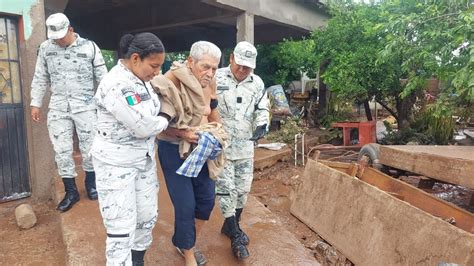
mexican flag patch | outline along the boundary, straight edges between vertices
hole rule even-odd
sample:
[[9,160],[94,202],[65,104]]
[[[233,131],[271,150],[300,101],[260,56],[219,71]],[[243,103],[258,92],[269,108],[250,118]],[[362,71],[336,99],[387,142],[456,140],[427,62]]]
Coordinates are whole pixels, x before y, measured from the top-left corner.
[[135,95],[132,95],[125,97],[128,104],[128,105],[133,106],[141,102],[140,96],[137,94],[133,94]]

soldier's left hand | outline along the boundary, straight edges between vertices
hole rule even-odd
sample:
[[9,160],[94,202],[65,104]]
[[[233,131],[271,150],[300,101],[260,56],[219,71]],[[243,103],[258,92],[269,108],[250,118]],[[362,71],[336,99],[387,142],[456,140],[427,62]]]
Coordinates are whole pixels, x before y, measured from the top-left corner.
[[267,124],[263,124],[265,125],[257,126],[254,132],[253,133],[252,138],[249,140],[256,141],[262,138],[266,134],[266,130]]

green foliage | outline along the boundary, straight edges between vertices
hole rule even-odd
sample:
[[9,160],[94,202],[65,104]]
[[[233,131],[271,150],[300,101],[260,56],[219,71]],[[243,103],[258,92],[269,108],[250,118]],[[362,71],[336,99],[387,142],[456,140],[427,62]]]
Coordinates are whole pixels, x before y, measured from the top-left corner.
[[382,144],[395,145],[401,145],[406,144],[409,142],[414,142],[421,145],[426,144],[446,145],[452,140],[455,128],[455,122],[452,117],[455,111],[453,104],[453,99],[443,97],[433,104],[428,105],[426,109],[421,112],[410,128],[403,129],[398,131],[394,131],[391,126],[386,124],[387,133],[381,143]]
[[302,127],[301,122],[298,118],[290,117],[285,120],[280,121],[281,127],[279,130],[272,132],[269,133],[266,138],[271,141],[276,142],[283,142],[289,144],[295,143],[294,142],[294,137],[296,134],[300,134],[306,132],[305,128]]
[[400,97],[404,97],[413,92],[423,88],[423,80],[435,76],[445,82],[447,92],[454,91],[464,99],[470,102],[474,101],[474,76],[473,71],[474,58],[472,48],[474,16],[474,10],[469,0],[428,0],[421,3],[415,0],[386,1],[381,5],[383,12],[387,19],[383,26],[387,31],[384,41],[386,45],[380,53],[380,63],[389,60],[396,60],[400,61],[402,75],[409,79]]
[[111,68],[116,65],[117,61],[117,60],[115,56],[115,52],[110,50],[101,50],[101,52],[103,56],[107,69],[110,71]]
[[314,55],[315,43],[313,39],[304,39],[302,40],[285,40],[281,43],[269,45],[257,45],[258,55],[256,72],[263,80],[267,87],[268,86],[279,84],[285,85],[294,80],[299,80],[301,77],[301,72],[307,72],[309,77],[315,78],[318,68]]
[[266,45],[257,45],[258,54],[257,61],[257,65],[255,71],[255,73],[261,77],[266,87],[272,86],[273,85],[278,84],[276,80],[277,80],[276,74],[279,68],[277,61],[277,57],[278,44],[268,44]]
[[405,145],[409,143],[415,143],[419,145],[431,145],[435,143],[431,136],[427,135],[423,133],[419,133],[416,129],[411,128],[407,128],[397,131],[389,130],[384,137],[379,143],[385,145]]
[[324,116],[319,119],[319,124],[326,128],[331,128],[333,123],[338,122],[351,120],[352,105],[347,102],[344,98],[339,98],[334,96],[330,98],[328,105],[328,112]]
[[414,98],[424,90],[427,79],[435,76],[443,82],[445,93],[456,93],[465,105],[474,102],[474,51],[473,34],[474,10],[469,0],[427,0],[422,3],[418,0],[402,0],[374,1],[370,4],[358,3],[351,1],[337,0],[339,1],[328,1],[332,17],[329,21],[327,27],[314,32],[312,38],[316,44],[315,49],[316,62],[327,65],[326,70],[321,76],[332,92],[347,99],[356,99],[362,102],[373,97],[387,108],[391,105],[397,108],[389,111],[395,115],[400,125],[409,125],[414,122],[411,106]]
[[336,122],[347,121],[349,121],[351,117],[348,113],[342,112],[330,112],[332,113],[328,113],[322,117],[319,121],[319,124],[322,126],[326,128],[331,128],[331,125]]
[[423,121],[426,128],[426,134],[433,137],[435,143],[441,145],[446,145],[453,137],[455,126],[455,122],[452,117],[453,117],[453,108],[446,99],[441,99],[436,103],[428,106],[422,117],[422,121]]
[[171,53],[166,53],[166,60],[171,62],[178,61],[184,61],[186,60],[188,56],[188,52],[169,52]]

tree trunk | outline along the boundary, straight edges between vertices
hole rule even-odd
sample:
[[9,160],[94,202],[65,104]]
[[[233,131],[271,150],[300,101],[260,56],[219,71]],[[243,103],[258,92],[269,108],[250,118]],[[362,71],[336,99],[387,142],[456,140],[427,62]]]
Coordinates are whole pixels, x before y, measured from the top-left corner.
[[321,77],[322,75],[325,71],[328,65],[328,61],[325,61],[320,64],[319,71],[318,85],[319,91],[319,101],[318,105],[319,105],[318,111],[314,118],[314,122],[317,126],[319,123],[319,119],[326,115],[328,106],[327,97],[327,88],[326,84],[322,81]]
[[369,104],[369,102],[367,98],[363,103],[366,116],[366,117],[368,121],[372,121],[373,120],[370,107]]
[[392,108],[391,108],[385,103],[381,101],[377,100],[378,103],[386,110],[398,121],[398,115],[396,111],[397,110],[392,110]]
[[398,115],[398,119],[397,120],[399,129],[405,129],[410,127],[414,120],[413,113],[413,106],[416,100],[416,94],[412,94],[402,99],[397,97],[396,101],[396,107]]

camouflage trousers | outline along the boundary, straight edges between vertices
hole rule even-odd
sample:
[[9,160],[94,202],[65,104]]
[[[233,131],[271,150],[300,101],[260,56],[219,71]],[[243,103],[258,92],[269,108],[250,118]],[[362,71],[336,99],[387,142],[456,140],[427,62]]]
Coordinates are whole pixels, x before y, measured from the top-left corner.
[[250,191],[253,178],[253,157],[248,159],[232,160],[228,160],[223,170],[216,181],[216,194],[220,207],[222,213],[225,218],[235,215],[235,209],[239,209],[244,207],[247,201],[248,194]]
[[107,233],[106,246],[106,253],[107,265],[132,265],[131,258],[131,249],[140,251],[145,250],[152,244],[152,231],[157,221],[158,209],[158,197],[159,184],[157,178],[157,174],[156,163],[154,159],[149,158],[146,169],[128,168],[107,164],[93,157],[94,166],[96,174],[96,183],[100,210]]
[[89,152],[94,137],[97,118],[96,110],[85,111],[77,113],[66,112],[51,109],[48,113],[47,123],[49,135],[51,141],[55,152],[55,159],[57,166],[59,175],[63,178],[73,178],[77,176],[75,169],[75,164],[73,158],[73,131],[75,128],[79,141],[79,147],[82,157],[82,166],[85,171],[93,171],[93,166]]

